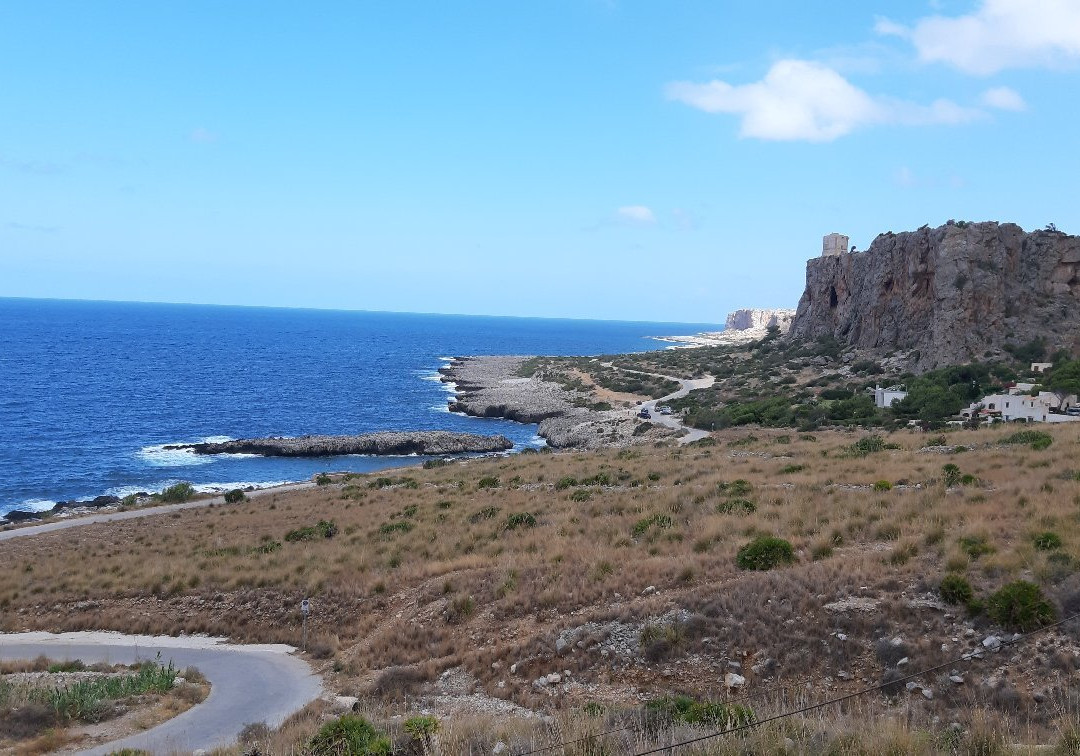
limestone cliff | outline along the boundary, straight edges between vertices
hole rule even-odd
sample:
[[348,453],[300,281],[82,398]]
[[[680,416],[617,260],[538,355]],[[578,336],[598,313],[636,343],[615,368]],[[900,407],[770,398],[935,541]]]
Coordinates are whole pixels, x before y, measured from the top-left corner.
[[1080,238],[1055,231],[1026,232],[1016,224],[950,222],[938,228],[878,235],[867,251],[812,259],[807,263],[806,286],[788,336],[801,341],[831,335],[846,346],[882,353],[911,352],[910,367],[921,370],[999,355],[1005,344],[1022,344],[1042,336],[1050,349],[1080,347]]
[[754,330],[765,332],[770,327],[777,326],[783,332],[788,331],[795,313],[792,309],[739,309],[728,314],[725,325],[725,332]]

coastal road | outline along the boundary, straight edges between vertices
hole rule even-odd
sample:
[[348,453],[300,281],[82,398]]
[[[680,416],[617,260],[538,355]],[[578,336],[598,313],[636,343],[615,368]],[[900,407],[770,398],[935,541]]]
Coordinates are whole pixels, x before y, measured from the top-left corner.
[[[224,495],[181,503],[146,507],[132,510],[72,517],[48,522],[37,525],[29,525],[0,532],[0,542],[16,538],[27,537],[70,528],[94,524],[127,520],[170,513],[181,510],[224,504]],[[303,482],[250,491],[245,494],[249,499],[271,494],[312,488],[315,484],[311,482]]]
[[273,727],[322,694],[322,683],[306,662],[290,654],[294,648],[284,645],[230,645],[220,638],[131,636],[108,632],[77,632],[58,634],[30,632],[15,634],[0,634],[0,660],[31,659],[41,655],[58,660],[80,660],[88,664],[100,662],[129,664],[159,658],[162,663],[172,662],[179,668],[194,666],[210,681],[211,691],[206,700],[174,718],[146,731],[81,752],[87,754],[106,754],[123,748],[140,749],[159,754],[218,748],[234,743],[244,725],[261,721]]
[[663,415],[657,412],[656,408],[669,401],[685,397],[692,391],[711,387],[715,382],[715,377],[709,376],[698,379],[684,379],[672,376],[618,367],[611,363],[601,363],[601,365],[624,372],[655,377],[680,383],[680,387],[677,391],[654,400],[649,400],[642,403],[639,409],[647,409],[652,416],[651,422],[679,431],[686,431],[678,440],[678,445],[685,445],[703,439],[711,434],[707,431],[688,427],[675,415]]

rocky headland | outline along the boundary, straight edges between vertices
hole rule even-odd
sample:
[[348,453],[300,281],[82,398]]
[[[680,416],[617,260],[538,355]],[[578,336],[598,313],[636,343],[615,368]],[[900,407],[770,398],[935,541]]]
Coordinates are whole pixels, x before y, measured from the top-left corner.
[[164,448],[172,450],[189,450],[197,454],[209,455],[220,454],[253,454],[263,456],[298,457],[317,457],[347,455],[441,455],[502,452],[513,448],[513,443],[502,435],[489,436],[441,431],[419,431],[415,432],[383,432],[355,435],[309,435],[298,437],[275,437],[234,440],[222,442],[171,445]]
[[903,356],[907,367],[919,371],[976,360],[1001,358],[1006,347],[1044,339],[1048,353],[1060,348],[1076,352],[1080,340],[1080,238],[1050,229],[1026,233],[1018,224],[990,222],[972,223],[951,221],[937,228],[924,227],[912,232],[880,234],[866,251],[818,257],[807,262],[806,286],[789,333],[791,340],[812,340],[831,336],[843,346],[887,356]]
[[778,328],[781,334],[788,333],[796,312],[792,309],[738,309],[729,313],[726,319],[724,331],[707,332],[686,336],[663,336],[659,340],[687,347],[720,346],[730,346],[744,344],[761,339],[768,335],[770,328]]
[[640,432],[634,410],[622,409],[598,410],[588,408],[588,398],[581,392],[544,379],[544,374],[522,375],[522,368],[530,358],[522,356],[461,357],[440,369],[444,381],[456,386],[456,397],[449,402],[449,410],[477,417],[498,417],[525,423],[539,423],[538,433],[552,448],[570,448],[591,449],[623,445],[647,438],[654,440],[658,434],[671,435],[665,429],[654,429],[649,437]]

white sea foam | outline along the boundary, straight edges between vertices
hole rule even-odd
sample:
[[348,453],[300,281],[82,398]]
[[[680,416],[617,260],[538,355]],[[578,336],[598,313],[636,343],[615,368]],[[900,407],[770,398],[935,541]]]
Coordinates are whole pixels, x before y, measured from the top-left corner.
[[450,413],[449,405],[445,404],[438,405],[434,405],[429,407],[430,411],[445,413]]
[[443,362],[451,363],[455,361],[456,358],[448,356],[442,356],[438,357],[438,359]]
[[192,487],[199,493],[220,493],[235,489],[246,489],[250,488],[257,489],[271,488],[290,484],[298,481],[281,480],[279,481],[272,481],[256,482],[240,481],[220,483],[214,483],[196,484]]
[[22,502],[13,508],[23,511],[41,512],[50,510],[57,502],[52,500],[40,499],[30,499]]
[[149,465],[155,467],[171,467],[194,466],[213,463],[213,457],[196,454],[192,449],[166,449],[165,446],[172,446],[176,444],[160,444],[143,447],[135,455]]

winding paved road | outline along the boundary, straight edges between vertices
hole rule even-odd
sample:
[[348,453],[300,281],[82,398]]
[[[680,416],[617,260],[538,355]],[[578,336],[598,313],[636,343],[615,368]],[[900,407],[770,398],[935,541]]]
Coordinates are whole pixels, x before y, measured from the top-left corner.
[[715,377],[711,376],[698,379],[684,379],[672,376],[618,367],[609,362],[600,365],[624,372],[660,378],[679,383],[680,387],[677,391],[654,400],[643,401],[638,409],[647,409],[652,416],[650,421],[678,431],[686,431],[678,440],[678,445],[685,445],[703,439],[711,434],[707,431],[688,427],[676,415],[664,415],[657,412],[656,407],[661,406],[666,402],[686,396],[692,391],[711,387],[715,382]]
[[53,659],[128,664],[143,660],[154,660],[159,652],[163,664],[171,660],[178,667],[196,666],[211,683],[211,692],[205,701],[152,729],[81,752],[87,754],[106,754],[122,748],[142,749],[157,754],[213,749],[233,744],[245,724],[264,721],[272,728],[322,693],[322,683],[305,661],[291,655],[292,647],[281,645],[231,645],[217,638],[132,636],[105,632],[75,632],[56,635],[42,631],[16,634],[0,634],[0,659],[31,659],[43,654]]
[[[0,542],[11,539],[25,537],[92,524],[126,520],[159,515],[181,510],[225,504],[223,495],[181,503],[153,506],[131,510],[71,517],[34,525],[27,525],[0,532]],[[310,488],[316,485],[311,482],[301,482],[246,492],[247,498],[256,498],[267,495]]]

